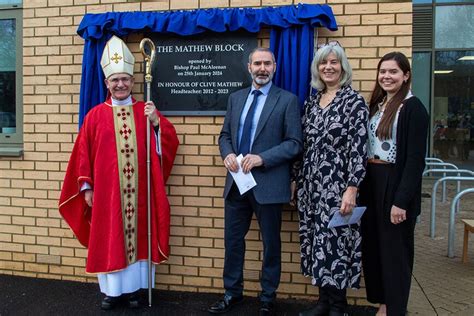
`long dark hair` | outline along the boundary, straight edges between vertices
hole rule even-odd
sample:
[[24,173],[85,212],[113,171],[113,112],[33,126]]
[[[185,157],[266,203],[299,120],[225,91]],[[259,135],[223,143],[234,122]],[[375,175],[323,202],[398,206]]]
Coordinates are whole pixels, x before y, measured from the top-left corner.
[[377,129],[376,134],[382,140],[390,139],[392,136],[392,127],[399,107],[404,100],[410,89],[411,79],[411,68],[407,57],[402,52],[390,52],[383,56],[379,62],[377,68],[376,83],[370,99],[369,105],[370,117],[372,117],[378,110],[378,105],[386,98],[387,94],[382,88],[379,83],[378,80],[379,73],[382,62],[390,60],[394,60],[402,71],[404,75],[409,74],[408,79],[402,83],[402,85],[399,90],[386,105],[383,115]]

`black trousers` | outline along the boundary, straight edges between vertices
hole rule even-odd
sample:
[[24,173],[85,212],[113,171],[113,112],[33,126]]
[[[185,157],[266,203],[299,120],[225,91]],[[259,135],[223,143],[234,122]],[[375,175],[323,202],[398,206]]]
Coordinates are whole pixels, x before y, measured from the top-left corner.
[[368,163],[366,177],[361,186],[360,201],[366,205],[367,209],[362,219],[361,227],[362,241],[362,261],[368,301],[372,303],[387,304],[387,316],[394,316],[405,315],[409,297],[414,257],[414,230],[417,219],[408,217],[405,221],[396,225],[390,222],[390,213],[396,188],[390,177],[390,172],[394,165],[376,164]]
[[262,290],[260,300],[266,302],[270,302],[274,300],[276,296],[276,291],[279,285],[281,273],[281,236],[280,238],[282,205],[280,204],[260,204],[256,201],[252,191],[249,191],[243,195],[240,194],[234,183],[225,201],[225,253],[223,279],[226,294],[232,296],[241,296],[243,291],[243,272],[245,253],[245,236],[249,230],[253,213],[255,214],[258,221],[263,242],[263,254],[262,273],[260,281]]

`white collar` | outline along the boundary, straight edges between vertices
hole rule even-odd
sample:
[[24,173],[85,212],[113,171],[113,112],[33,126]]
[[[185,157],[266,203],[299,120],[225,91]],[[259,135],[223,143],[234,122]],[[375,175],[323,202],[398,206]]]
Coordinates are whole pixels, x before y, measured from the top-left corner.
[[117,100],[112,97],[111,99],[112,103],[112,106],[120,106],[131,105],[132,103],[132,98],[130,94],[127,99],[121,100]]

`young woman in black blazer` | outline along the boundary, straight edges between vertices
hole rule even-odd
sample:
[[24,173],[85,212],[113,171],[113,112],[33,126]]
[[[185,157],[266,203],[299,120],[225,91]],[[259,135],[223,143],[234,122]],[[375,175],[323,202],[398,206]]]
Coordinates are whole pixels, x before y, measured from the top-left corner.
[[377,69],[377,80],[369,104],[370,113],[367,173],[360,190],[360,205],[366,205],[367,209],[362,219],[362,259],[368,302],[381,304],[376,315],[405,315],[409,296],[414,254],[414,232],[416,217],[420,214],[422,173],[423,173],[429,120],[427,111],[419,99],[410,92],[411,74],[410,64],[406,56],[398,51],[386,54],[379,62]]

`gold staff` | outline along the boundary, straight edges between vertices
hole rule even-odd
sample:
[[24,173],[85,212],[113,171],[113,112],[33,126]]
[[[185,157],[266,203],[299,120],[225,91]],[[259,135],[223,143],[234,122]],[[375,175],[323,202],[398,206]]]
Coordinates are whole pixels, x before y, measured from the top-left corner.
[[[147,222],[148,244],[148,300],[150,308],[152,304],[152,263],[151,258],[152,254],[151,245],[151,200],[150,196],[151,180],[150,153],[150,121],[151,120],[147,119],[146,129],[147,127],[146,140],[147,172]],[[151,71],[151,67],[154,61],[155,57],[155,47],[153,42],[148,38],[143,38],[140,44],[140,49],[145,61],[145,82],[146,88],[147,102],[151,100],[151,87],[150,89],[152,78]],[[148,44],[151,55],[148,55],[145,50],[145,46]],[[161,148],[161,144],[158,144],[158,148],[162,149]]]

